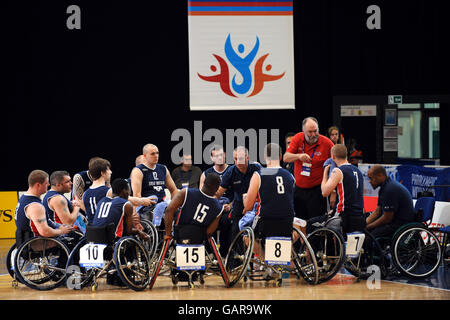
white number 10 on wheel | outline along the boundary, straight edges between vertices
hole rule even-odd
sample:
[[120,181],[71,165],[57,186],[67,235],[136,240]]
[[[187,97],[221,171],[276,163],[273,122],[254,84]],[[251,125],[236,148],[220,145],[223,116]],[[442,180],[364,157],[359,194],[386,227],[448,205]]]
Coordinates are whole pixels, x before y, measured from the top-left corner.
[[265,263],[272,265],[289,265],[291,258],[291,249],[292,243],[291,238],[287,237],[270,237],[266,238],[265,245],[266,245],[265,250]]

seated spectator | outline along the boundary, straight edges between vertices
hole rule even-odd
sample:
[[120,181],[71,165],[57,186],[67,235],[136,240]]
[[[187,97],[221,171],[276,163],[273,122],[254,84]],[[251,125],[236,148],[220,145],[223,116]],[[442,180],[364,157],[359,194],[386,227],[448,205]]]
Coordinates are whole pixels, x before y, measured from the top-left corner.
[[177,188],[180,189],[189,187],[190,188],[199,188],[200,177],[202,173],[200,168],[192,165],[192,156],[190,154],[184,155],[181,161],[181,165],[173,170],[171,174]]

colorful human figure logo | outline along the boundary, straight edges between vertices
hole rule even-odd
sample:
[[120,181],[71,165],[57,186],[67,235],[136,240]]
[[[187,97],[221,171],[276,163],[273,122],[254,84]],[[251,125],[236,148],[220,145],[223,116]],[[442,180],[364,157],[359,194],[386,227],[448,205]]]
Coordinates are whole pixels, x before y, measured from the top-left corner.
[[[213,54],[219,64],[220,70],[214,65],[210,65],[210,70],[216,74],[207,76],[197,73],[199,77],[203,80],[211,82],[218,82],[223,92],[228,95],[233,97],[237,97],[233,92],[240,95],[244,95],[248,93],[253,86],[253,91],[246,97],[251,97],[256,95],[262,91],[265,82],[278,80],[282,78],[285,74],[273,75],[265,73],[263,69],[269,73],[273,66],[269,64],[264,67],[264,63],[269,54],[265,54],[256,61],[254,69],[252,74],[251,65],[255,59],[260,46],[260,42],[258,36],[254,46],[249,52],[245,54],[245,45],[240,43],[237,48],[238,53],[234,49],[231,43],[231,37],[229,33],[225,42],[224,50],[226,57],[229,63],[236,69],[237,73],[230,75],[230,69],[228,64],[225,59],[216,54]],[[242,80],[239,84],[237,80],[238,72]]]

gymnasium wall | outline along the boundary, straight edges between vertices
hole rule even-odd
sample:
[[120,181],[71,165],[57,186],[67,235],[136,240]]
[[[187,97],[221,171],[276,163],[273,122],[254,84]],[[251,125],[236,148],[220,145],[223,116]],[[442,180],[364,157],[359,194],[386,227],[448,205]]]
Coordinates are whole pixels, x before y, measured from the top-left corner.
[[[347,95],[421,94],[449,94],[448,77],[450,69],[447,46],[449,27],[447,21],[448,3],[443,1],[375,1],[381,9],[381,30],[369,30],[366,25],[369,15],[366,11],[373,1],[358,0],[344,1],[330,0],[294,1],[295,110],[273,111],[249,111],[189,112],[187,3],[183,1],[108,1],[19,0],[2,2],[5,14],[2,20],[6,26],[2,43],[4,54],[1,76],[5,84],[2,96],[2,128],[0,174],[0,190],[25,190],[28,172],[37,168],[50,172],[63,169],[73,174],[87,168],[88,160],[95,155],[111,160],[113,177],[127,177],[143,145],[151,141],[160,148],[160,162],[174,168],[169,155],[178,141],[171,141],[172,133],[179,128],[194,131],[194,121],[201,121],[203,129],[216,128],[225,134],[226,129],[278,129],[281,141],[287,131],[300,131],[301,120],[308,115],[318,117],[322,135],[332,123],[332,96]],[[66,27],[67,7],[73,3],[81,7],[81,30],[70,30]]]

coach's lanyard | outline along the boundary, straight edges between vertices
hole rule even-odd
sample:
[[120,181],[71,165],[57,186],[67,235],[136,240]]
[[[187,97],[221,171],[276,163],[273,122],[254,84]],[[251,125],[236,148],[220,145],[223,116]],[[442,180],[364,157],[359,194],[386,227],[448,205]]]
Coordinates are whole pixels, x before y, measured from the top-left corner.
[[[313,158],[317,147],[319,146],[317,145],[316,145],[313,150],[313,152],[311,156],[311,162]],[[303,140],[302,153],[305,153],[305,147],[304,149],[305,145],[305,143]]]

